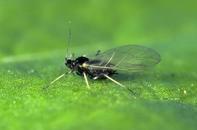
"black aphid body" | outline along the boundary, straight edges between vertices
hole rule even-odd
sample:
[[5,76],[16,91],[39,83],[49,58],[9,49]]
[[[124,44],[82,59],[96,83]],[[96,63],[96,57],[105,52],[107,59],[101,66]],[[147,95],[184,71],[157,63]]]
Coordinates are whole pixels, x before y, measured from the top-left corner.
[[113,76],[111,75],[117,74],[116,71],[116,70],[108,68],[95,68],[87,67],[91,64],[94,64],[101,61],[97,60],[89,60],[89,58],[82,56],[80,57],[79,57],[74,60],[68,59],[66,58],[65,64],[69,69],[70,67],[71,71],[76,73],[77,75],[82,76],[83,76],[83,73],[88,74],[86,75],[92,79],[96,80],[97,79],[105,79],[107,78],[103,75]]
[[89,55],[88,57],[82,56],[79,57],[75,59],[70,58],[66,58],[65,65],[73,72],[80,76],[83,76],[86,82],[88,88],[89,88],[89,84],[87,78],[88,77],[95,80],[98,79],[108,79],[120,86],[124,87],[126,87],[111,77],[115,74],[117,74],[117,70],[118,72],[133,73],[142,72],[148,69],[150,69],[160,62],[160,56],[157,52],[150,48],[142,47],[144,46],[132,45],[124,45],[126,46],[122,46],[115,48],[110,49],[101,53],[100,52],[99,50],[96,54],[97,55]]
[[[142,72],[148,69],[150,69],[160,62],[161,59],[159,54],[155,51],[152,49],[141,46],[135,45],[126,45],[110,49],[101,53],[100,52],[99,50],[96,54],[97,55],[89,55],[88,58],[84,56],[81,56],[75,59],[71,58],[66,58],[65,60],[65,64],[70,70],[72,70],[67,73],[74,72],[79,76],[83,76],[85,80],[88,89],[90,89],[87,76],[88,77],[95,80],[98,79],[108,79],[120,86],[126,88],[133,93],[130,89],[125,86],[114,79],[111,77],[115,74],[117,74],[117,70],[119,72],[121,71],[127,73],[131,73]],[[67,74],[65,73],[64,73],[51,82],[50,85],[51,85]]]

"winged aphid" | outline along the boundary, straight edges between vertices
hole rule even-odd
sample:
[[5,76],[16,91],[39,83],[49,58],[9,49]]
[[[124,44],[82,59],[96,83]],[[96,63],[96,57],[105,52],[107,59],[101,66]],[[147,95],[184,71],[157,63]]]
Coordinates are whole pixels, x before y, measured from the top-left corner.
[[[102,53],[97,54],[97,53],[93,56],[81,56],[74,59],[73,57],[67,58],[66,56],[65,61],[65,65],[70,69],[69,73],[73,72],[80,76],[83,76],[86,82],[87,88],[89,88],[88,78],[95,80],[102,79],[108,79],[121,86],[122,87],[126,87],[114,79],[112,79],[113,75],[117,75],[119,71],[122,71],[126,73],[139,72],[144,71],[153,67],[160,62],[160,56],[157,52],[152,49],[145,47],[137,45],[125,45],[119,47],[108,50]],[[51,83],[52,84],[59,79],[65,75],[66,74],[63,74]]]
[[[88,82],[88,78],[95,80],[102,79],[108,79],[120,86],[125,88],[125,86],[114,79],[113,80],[112,76],[118,74],[119,71],[123,71],[125,73],[131,73],[144,71],[153,67],[160,62],[161,59],[159,53],[158,53],[154,50],[153,49],[142,46],[136,45],[126,45],[111,49],[108,50],[101,53],[100,49],[96,54],[95,54],[87,56],[80,56],[76,58],[72,55],[68,57],[69,50],[68,49],[70,44],[71,36],[71,31],[69,28],[68,36],[68,40],[67,55],[65,59],[65,64],[70,70],[68,73],[75,73],[80,76],[83,76],[85,80],[88,89],[90,87]],[[60,76],[51,82],[50,85],[51,85],[58,80],[67,74],[67,73],[65,73]]]

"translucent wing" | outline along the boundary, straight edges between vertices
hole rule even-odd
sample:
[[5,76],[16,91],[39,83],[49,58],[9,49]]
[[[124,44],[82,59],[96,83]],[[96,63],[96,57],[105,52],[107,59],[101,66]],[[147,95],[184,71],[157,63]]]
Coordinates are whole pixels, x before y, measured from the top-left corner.
[[123,46],[111,49],[104,52],[96,55],[92,57],[90,57],[89,68],[90,69],[105,69],[103,68],[122,70],[133,72],[137,72],[145,70],[152,67],[160,62],[160,56],[157,52],[152,49],[141,46],[135,45],[127,45]]

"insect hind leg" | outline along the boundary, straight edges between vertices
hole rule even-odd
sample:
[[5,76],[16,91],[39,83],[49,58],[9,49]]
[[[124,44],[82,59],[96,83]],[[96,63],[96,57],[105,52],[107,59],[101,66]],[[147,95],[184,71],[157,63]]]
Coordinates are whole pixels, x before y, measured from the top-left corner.
[[124,88],[126,88],[126,86],[125,86],[112,78],[105,74],[104,75],[105,77],[113,82],[118,85]]
[[[108,79],[110,80],[116,84],[124,88],[126,88],[128,91],[130,91],[133,95],[136,96],[136,93],[134,91],[127,87],[105,74],[104,76]],[[136,98],[136,97],[135,98]]]

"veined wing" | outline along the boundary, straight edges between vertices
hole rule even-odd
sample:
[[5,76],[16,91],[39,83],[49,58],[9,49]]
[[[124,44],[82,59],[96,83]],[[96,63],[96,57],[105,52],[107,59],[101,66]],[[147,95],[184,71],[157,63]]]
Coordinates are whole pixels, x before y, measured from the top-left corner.
[[127,45],[123,46],[111,49],[104,52],[100,54],[90,57],[90,61],[88,67],[91,69],[95,68],[100,69],[105,69],[103,68],[110,69],[124,70],[126,71],[137,72],[145,70],[152,67],[160,62],[160,56],[155,50],[145,47],[137,45]]

